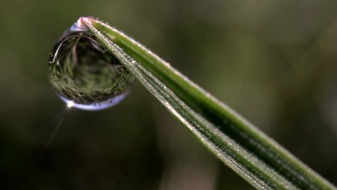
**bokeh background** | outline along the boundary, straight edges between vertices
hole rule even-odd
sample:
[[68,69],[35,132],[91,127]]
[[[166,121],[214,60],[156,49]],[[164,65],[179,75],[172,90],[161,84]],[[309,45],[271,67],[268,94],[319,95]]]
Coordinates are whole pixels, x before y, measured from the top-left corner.
[[[47,69],[49,53],[57,39],[81,16],[92,16],[102,19],[133,37],[158,54],[191,79],[236,110],[331,182],[337,185],[337,4],[335,0],[305,0],[301,1],[285,0],[184,0],[142,0],[107,1],[67,0],[52,1],[48,0],[0,1],[0,189],[129,189],[190,190],[254,189],[216,159],[178,122],[138,83],[134,85],[133,91],[126,100],[110,109],[97,112],[71,110],[62,118],[65,106],[54,93],[48,80]],[[49,146],[46,145],[58,122],[64,120]]]

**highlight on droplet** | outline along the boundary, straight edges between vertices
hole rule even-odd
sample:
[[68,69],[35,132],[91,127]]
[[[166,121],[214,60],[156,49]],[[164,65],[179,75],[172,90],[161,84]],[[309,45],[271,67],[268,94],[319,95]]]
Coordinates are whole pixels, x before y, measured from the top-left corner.
[[71,109],[69,108],[71,108],[76,104],[74,102],[70,100],[70,101],[67,102],[67,108]]

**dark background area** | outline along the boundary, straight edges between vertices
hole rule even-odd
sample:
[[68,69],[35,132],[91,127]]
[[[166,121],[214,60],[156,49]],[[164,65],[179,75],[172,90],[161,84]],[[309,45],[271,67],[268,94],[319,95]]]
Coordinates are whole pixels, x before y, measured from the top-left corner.
[[106,1],[102,0],[88,1],[13,0],[0,2],[0,189],[148,189],[171,190],[254,189],[243,180],[216,159],[178,122],[138,83],[134,85],[132,93],[123,102],[107,110],[95,112],[76,110],[69,111],[50,145],[46,148],[48,140],[62,117],[61,113],[66,107],[54,93],[48,80],[47,71],[49,53],[57,39],[81,16],[94,16],[111,24],[142,43],[201,86],[236,110],[331,182],[337,185],[337,10],[337,0],[306,0],[302,1],[282,0],[215,0],[205,1],[199,0],[171,1],[146,0]]

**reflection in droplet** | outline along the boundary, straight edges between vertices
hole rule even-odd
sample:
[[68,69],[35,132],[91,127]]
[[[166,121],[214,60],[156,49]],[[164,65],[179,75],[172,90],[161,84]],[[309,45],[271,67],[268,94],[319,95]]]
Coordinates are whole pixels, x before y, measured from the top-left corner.
[[69,105],[69,101],[73,107],[88,110],[98,110],[107,108],[112,106],[123,100],[128,93],[130,87],[134,80],[133,76],[126,68],[122,66],[119,60],[105,49],[85,27],[80,20],[65,32],[59,41],[58,41],[50,55],[49,68],[49,77],[51,82],[61,99]]

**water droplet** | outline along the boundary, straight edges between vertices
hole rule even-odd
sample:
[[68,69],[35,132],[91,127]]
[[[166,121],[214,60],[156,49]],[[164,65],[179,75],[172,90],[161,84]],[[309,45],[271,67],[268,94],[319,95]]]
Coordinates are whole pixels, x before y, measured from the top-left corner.
[[112,106],[123,100],[130,90],[130,87],[134,80],[133,76],[120,62],[116,57],[108,52],[107,51],[84,26],[80,18],[80,20],[64,33],[51,52],[49,64],[49,77],[51,82],[61,99],[69,105],[71,101],[71,107],[88,110],[98,110],[107,108]]

